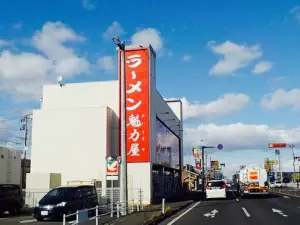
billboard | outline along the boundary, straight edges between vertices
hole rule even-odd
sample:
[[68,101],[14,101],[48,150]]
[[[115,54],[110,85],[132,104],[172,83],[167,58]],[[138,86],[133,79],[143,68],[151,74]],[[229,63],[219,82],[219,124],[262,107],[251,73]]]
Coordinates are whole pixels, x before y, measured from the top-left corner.
[[156,149],[156,161],[155,163],[163,165],[174,168],[179,168],[180,166],[180,138],[175,135],[158,119],[156,119],[156,136],[157,140]]
[[219,161],[214,160],[216,161],[211,161],[211,168],[215,169],[219,169]]
[[201,159],[195,159],[195,166],[197,169],[201,169],[202,164],[201,163]]
[[149,49],[144,49],[129,50],[125,51],[126,94],[126,134],[127,144],[126,148],[127,154],[127,163],[147,162],[150,161],[149,120],[149,56],[150,52]]
[[193,148],[192,151],[194,159],[201,159],[202,157],[202,150],[195,148]]

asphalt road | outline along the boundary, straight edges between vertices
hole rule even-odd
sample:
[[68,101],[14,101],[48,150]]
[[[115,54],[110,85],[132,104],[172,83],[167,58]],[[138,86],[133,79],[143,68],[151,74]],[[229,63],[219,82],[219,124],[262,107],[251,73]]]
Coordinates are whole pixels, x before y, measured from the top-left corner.
[[237,201],[232,190],[227,194],[229,194],[230,199],[226,200],[211,200],[198,202],[184,211],[161,223],[161,225],[182,225],[191,224],[230,225],[252,225],[254,224],[259,225],[263,224],[282,225],[300,225],[300,198],[294,198],[294,197],[270,195],[269,198],[260,198],[240,199]]

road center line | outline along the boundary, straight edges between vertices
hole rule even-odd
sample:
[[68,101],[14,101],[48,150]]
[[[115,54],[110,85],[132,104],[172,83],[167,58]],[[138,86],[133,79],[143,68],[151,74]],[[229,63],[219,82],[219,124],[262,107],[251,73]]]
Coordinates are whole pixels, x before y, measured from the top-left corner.
[[32,220],[28,220],[20,221],[20,223],[30,223],[38,221],[35,219],[30,219]]
[[193,209],[202,202],[200,201],[196,203],[191,207],[182,213],[167,224],[167,225],[171,225],[173,224],[189,212]]
[[247,210],[243,207],[242,208],[243,212],[245,213],[246,217],[250,217],[250,215]]

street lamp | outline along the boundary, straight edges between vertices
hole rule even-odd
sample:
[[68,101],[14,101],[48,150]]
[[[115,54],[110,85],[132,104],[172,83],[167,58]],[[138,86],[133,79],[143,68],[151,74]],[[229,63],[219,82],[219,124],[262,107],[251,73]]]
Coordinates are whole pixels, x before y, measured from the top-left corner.
[[127,150],[126,141],[127,143],[126,136],[126,89],[125,56],[125,42],[121,41],[120,40],[118,36],[116,36],[111,39],[118,48],[119,48],[120,52],[120,60],[121,58],[120,67],[120,71],[119,79],[121,79],[121,100],[120,98],[121,104],[121,116],[120,114],[121,120],[121,148],[120,179],[120,200],[121,204],[126,207],[121,207],[124,209],[122,214],[126,215],[127,195]]

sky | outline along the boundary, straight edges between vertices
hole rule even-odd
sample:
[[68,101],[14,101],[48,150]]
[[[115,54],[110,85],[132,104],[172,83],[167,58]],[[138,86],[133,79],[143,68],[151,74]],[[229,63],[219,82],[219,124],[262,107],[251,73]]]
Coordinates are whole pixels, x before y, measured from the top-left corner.
[[[181,99],[183,103],[184,127],[184,147],[186,163],[191,161],[191,147],[201,140],[208,145],[216,145],[222,143],[224,147],[223,151],[210,150],[208,157],[226,164],[225,173],[231,173],[242,164],[255,164],[262,165],[264,158],[274,157],[274,150],[268,149],[268,143],[275,142],[294,143],[298,154],[297,146],[300,142],[300,87],[299,61],[300,55],[300,3],[295,0],[286,1],[282,0],[225,1],[191,0],[188,5],[186,1],[159,1],[155,0],[144,2],[133,0],[124,1],[94,0],[53,0],[49,1],[31,0],[27,1],[15,0],[2,0],[0,11],[0,141],[6,144],[8,140],[17,146],[21,146],[20,117],[34,109],[39,107],[43,84],[56,83],[56,76],[63,76],[66,82],[84,82],[117,79],[115,47],[110,38],[117,35],[128,44],[151,44],[157,53],[157,90],[167,99]],[[282,165],[285,170],[292,170],[292,150],[282,148]]]

